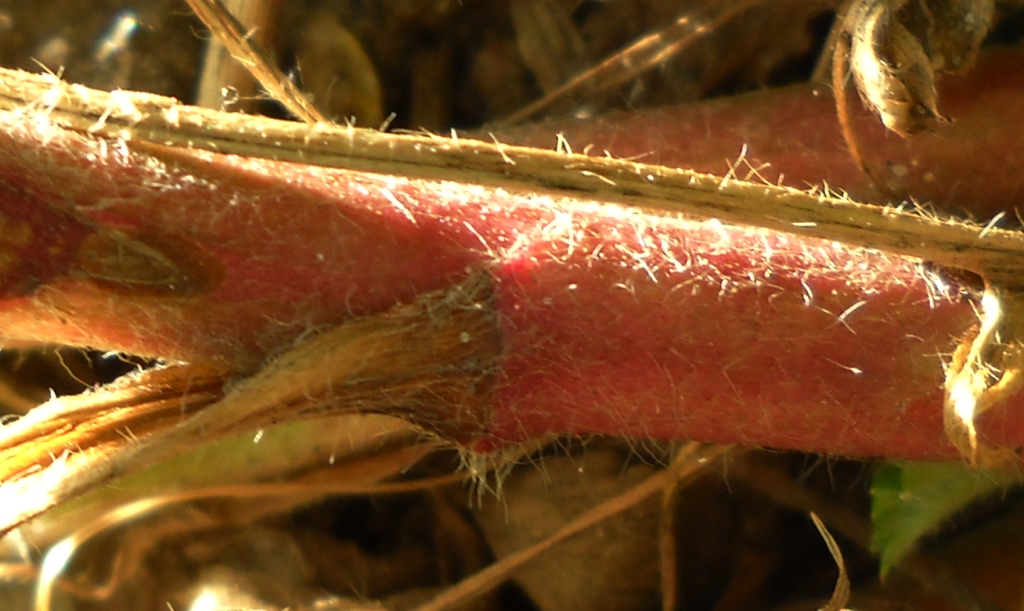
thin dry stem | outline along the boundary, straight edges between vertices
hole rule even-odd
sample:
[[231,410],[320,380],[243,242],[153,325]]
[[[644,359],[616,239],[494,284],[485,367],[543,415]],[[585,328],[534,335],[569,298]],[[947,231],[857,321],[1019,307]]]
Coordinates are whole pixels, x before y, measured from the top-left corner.
[[832,89],[836,104],[837,118],[844,141],[854,161],[884,192],[890,193],[886,186],[875,179],[861,152],[857,136],[854,131],[849,107],[847,87],[850,75],[849,69],[850,37],[848,33],[838,33],[833,42],[835,46],[832,58]]
[[662,496],[659,531],[659,565],[661,573],[661,598],[663,611],[673,611],[678,608],[679,586],[677,577],[678,559],[677,538],[675,537],[678,493],[684,486],[682,480],[676,479],[671,482],[665,487]]
[[514,571],[540,554],[567,539],[595,525],[636,505],[676,480],[687,482],[691,481],[706,468],[715,463],[727,452],[729,446],[712,446],[702,447],[692,444],[679,454],[671,467],[658,472],[632,488],[601,503],[573,520],[545,539],[501,559],[485,569],[467,578],[448,589],[429,602],[419,607],[415,611],[442,611],[453,608],[491,590],[509,578]]
[[170,98],[131,92],[106,93],[63,83],[51,76],[0,70],[0,109],[7,109],[72,130],[125,140],[130,145],[182,163],[200,163],[190,149],[364,171],[537,192],[572,198],[589,197],[600,202],[640,208],[650,212],[685,214],[823,239],[915,257],[947,267],[972,270],[1001,285],[1014,286],[1024,275],[1024,238],[1019,232],[987,228],[958,220],[926,217],[898,207],[878,206],[781,187],[719,178],[684,170],[620,160],[462,139],[380,133],[369,129],[324,124],[306,125],[185,106]]
[[683,50],[706,34],[710,33],[748,9],[765,3],[765,0],[751,0],[728,8],[707,22],[702,22],[689,15],[684,15],[668,26],[659,31],[643,37],[626,48],[573,78],[529,105],[494,123],[497,127],[514,125],[534,117],[558,103],[574,97],[581,99],[592,97],[630,81],[648,70],[660,65]]
[[[212,108],[223,108],[226,101],[224,93],[227,89],[240,99],[247,98],[255,93],[255,81],[250,72],[236,60],[232,56],[219,37],[214,36],[207,43],[196,100],[197,105]],[[224,5],[225,10],[236,17],[240,24],[249,31],[249,40],[256,44],[264,43],[269,35],[268,28],[272,22],[279,5],[278,0],[228,0]]]
[[833,593],[827,603],[818,611],[843,611],[850,597],[851,587],[849,577],[841,550],[826,526],[817,515],[812,512],[810,515],[813,522],[823,539],[838,568],[838,575]]
[[249,40],[244,27],[231,14],[219,0],[187,0],[190,6],[196,14],[228,49],[232,56],[245,66],[267,91],[297,117],[308,123],[326,122],[326,119],[295,86],[291,81],[283,77],[263,50]]

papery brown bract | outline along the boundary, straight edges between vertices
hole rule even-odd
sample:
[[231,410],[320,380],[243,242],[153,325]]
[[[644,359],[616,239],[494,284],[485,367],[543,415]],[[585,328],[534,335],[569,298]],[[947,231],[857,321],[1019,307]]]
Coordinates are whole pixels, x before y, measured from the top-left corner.
[[882,2],[858,2],[848,15],[846,27],[851,29],[850,68],[858,90],[866,105],[876,113],[890,130],[904,136],[924,130],[931,120],[947,121],[939,109],[932,62],[922,43],[898,17],[907,0],[892,5]]
[[[847,62],[842,55],[849,54],[849,69],[862,100],[892,132],[905,136],[925,130],[936,122],[948,122],[949,118],[940,111],[935,81],[937,73],[963,74],[972,66],[981,44],[992,25],[994,6],[993,0],[853,0],[838,26],[848,40],[836,46],[833,70],[844,72]],[[834,82],[842,80],[836,75]]]

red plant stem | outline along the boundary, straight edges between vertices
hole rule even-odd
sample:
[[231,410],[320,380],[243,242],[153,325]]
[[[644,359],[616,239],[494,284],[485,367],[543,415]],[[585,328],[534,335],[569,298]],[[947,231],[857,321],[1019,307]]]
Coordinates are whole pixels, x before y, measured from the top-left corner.
[[[818,451],[841,455],[931,458],[956,456],[941,429],[942,360],[977,320],[971,306],[929,286],[912,260],[770,231],[648,215],[614,206],[462,185],[180,150],[160,152],[160,159],[48,125],[10,119],[0,129],[0,312],[5,336],[14,341],[58,342],[215,365],[230,371],[249,371],[308,331],[386,309],[425,291],[446,288],[483,269],[497,281],[495,299],[505,343],[489,431],[476,445],[483,450],[544,433],[606,433],[641,438],[683,438]],[[1017,402],[989,418],[982,430],[996,443],[1024,444],[1024,417],[1014,408]],[[813,113],[833,114],[806,97],[807,127],[822,123]],[[808,132],[793,167],[798,167],[817,136]],[[839,146],[831,135],[821,148],[829,152]],[[954,186],[967,178],[942,174]],[[735,109],[729,109],[725,122],[735,126]]]
[[940,101],[944,112],[953,119],[952,125],[934,125],[934,131],[905,139],[885,129],[851,93],[849,103],[855,118],[855,130],[868,164],[876,175],[887,182],[885,193],[857,165],[844,143],[834,109],[835,101],[827,87],[818,93],[808,84],[715,100],[696,105],[617,113],[591,119],[550,121],[501,133],[502,143],[555,147],[555,134],[560,132],[575,152],[605,155],[721,175],[733,166],[745,145],[747,162],[736,165],[735,174],[742,179],[755,167],[759,178],[773,184],[779,182],[799,188],[825,185],[861,201],[880,202],[897,194],[901,199],[909,196],[940,211],[985,222],[998,213],[1006,211],[1012,219],[1024,196],[1024,176],[1016,169],[1024,166],[1024,132],[1017,124],[1024,87],[1024,50],[1011,47],[988,50],[968,76],[944,78],[940,83]]
[[[948,454],[942,431],[942,358],[976,319],[969,305],[932,294],[912,261],[764,231],[660,221],[633,227],[606,219],[580,219],[572,245],[565,236],[536,243],[497,270],[507,355],[502,370],[505,380],[495,412],[494,436],[500,440],[551,430],[584,434],[599,432],[638,438],[688,438],[865,456],[935,457]],[[1020,440],[1024,429],[1017,428],[1010,438]]]

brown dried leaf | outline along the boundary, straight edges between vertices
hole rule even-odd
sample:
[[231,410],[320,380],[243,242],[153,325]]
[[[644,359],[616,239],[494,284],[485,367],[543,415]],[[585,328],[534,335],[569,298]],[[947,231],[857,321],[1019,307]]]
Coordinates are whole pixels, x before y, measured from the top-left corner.
[[[517,573],[516,580],[543,611],[579,609],[584,610],[654,608],[659,598],[658,544],[659,498],[653,497],[632,510],[609,519],[598,529],[592,529],[551,550]],[[639,464],[623,468],[623,454],[607,448],[591,448],[582,456],[546,457],[539,469],[529,466],[514,473],[504,484],[505,503],[488,502],[476,516],[497,557],[503,557],[540,540],[601,500],[627,490],[655,472],[651,466]]]

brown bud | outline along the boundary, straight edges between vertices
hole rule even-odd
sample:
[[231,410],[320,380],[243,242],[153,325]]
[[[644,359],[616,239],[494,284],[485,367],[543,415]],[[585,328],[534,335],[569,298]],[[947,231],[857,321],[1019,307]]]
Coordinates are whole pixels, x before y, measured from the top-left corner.
[[861,2],[851,10],[847,19],[851,34],[850,68],[859,92],[866,105],[880,116],[887,128],[903,136],[924,130],[931,120],[948,121],[938,108],[932,61],[921,42],[897,17],[897,11],[906,4],[906,0],[894,2]]

